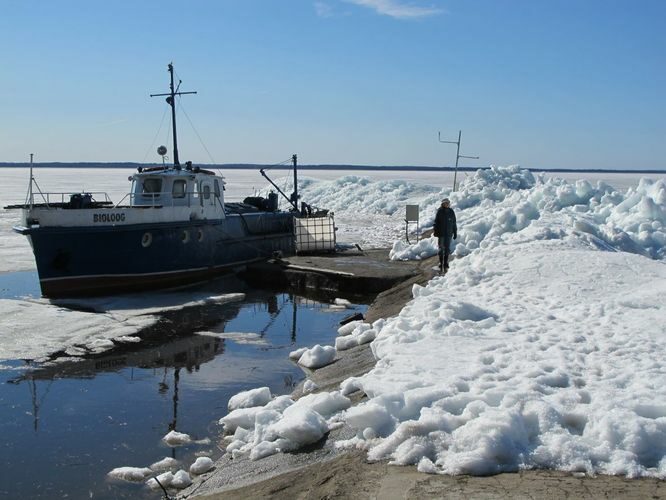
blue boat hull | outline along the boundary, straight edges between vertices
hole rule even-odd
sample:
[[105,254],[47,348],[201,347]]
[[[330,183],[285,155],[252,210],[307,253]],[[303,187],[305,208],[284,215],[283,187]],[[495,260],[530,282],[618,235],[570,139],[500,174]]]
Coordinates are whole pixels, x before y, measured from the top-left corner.
[[266,259],[278,252],[287,255],[294,254],[293,214],[279,213],[263,213],[260,217],[245,217],[241,215],[229,215],[224,219],[213,221],[200,220],[165,223],[107,226],[103,227],[56,227],[31,229],[29,234],[35,255],[42,294],[51,297],[96,295],[172,286],[205,280],[249,263]]

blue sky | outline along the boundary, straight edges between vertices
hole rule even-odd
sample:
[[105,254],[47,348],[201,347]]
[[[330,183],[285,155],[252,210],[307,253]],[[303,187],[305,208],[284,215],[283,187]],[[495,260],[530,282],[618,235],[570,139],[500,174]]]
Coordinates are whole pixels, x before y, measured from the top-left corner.
[[0,0],[0,110],[0,161],[25,161],[32,151],[38,161],[157,161],[156,146],[167,141],[167,118],[158,134],[166,103],[148,94],[167,91],[167,64],[173,61],[184,90],[196,90],[199,94],[182,98],[178,117],[180,159],[209,163],[277,163],[297,152],[302,163],[326,163],[442,166],[455,163],[455,145],[438,144],[437,133],[452,141],[463,130],[462,154],[480,156],[480,160],[460,160],[470,166],[518,164],[533,168],[666,168],[666,2],[659,0],[302,0],[78,1]]

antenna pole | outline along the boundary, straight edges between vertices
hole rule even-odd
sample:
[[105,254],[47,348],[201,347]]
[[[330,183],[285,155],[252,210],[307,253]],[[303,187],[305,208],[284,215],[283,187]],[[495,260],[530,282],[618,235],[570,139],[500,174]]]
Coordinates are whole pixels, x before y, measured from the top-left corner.
[[452,191],[456,191],[457,185],[457,173],[459,161],[460,158],[479,159],[479,156],[466,156],[460,154],[461,134],[461,130],[459,130],[458,141],[445,141],[441,140],[441,132],[438,133],[438,139],[440,143],[448,143],[457,145],[457,149],[455,166],[454,175],[453,187]]
[[177,143],[177,134],[175,104],[175,96],[187,94],[195,94],[198,92],[180,92],[178,91],[181,81],[178,82],[178,87],[174,88],[174,84],[173,63],[168,63],[168,70],[170,74],[170,92],[165,94],[151,94],[150,97],[161,96],[167,96],[166,101],[171,107],[172,116],[173,146],[174,166],[178,168],[180,166]]
[[295,208],[296,206],[297,208],[299,195],[298,195],[297,172],[297,156],[295,153],[292,157],[293,166],[294,184],[294,190],[291,196],[291,201]]

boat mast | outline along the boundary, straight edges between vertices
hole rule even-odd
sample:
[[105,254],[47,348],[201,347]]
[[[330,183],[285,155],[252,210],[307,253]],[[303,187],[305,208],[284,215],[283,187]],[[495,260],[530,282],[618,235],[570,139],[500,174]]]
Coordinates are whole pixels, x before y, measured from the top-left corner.
[[173,145],[174,167],[179,168],[180,166],[177,144],[177,130],[176,123],[175,100],[175,96],[187,94],[195,94],[198,92],[179,92],[178,90],[182,81],[179,79],[178,86],[174,89],[174,84],[173,63],[168,63],[168,70],[170,74],[170,92],[163,94],[151,94],[150,97],[161,96],[167,96],[166,101],[171,107],[172,117]]

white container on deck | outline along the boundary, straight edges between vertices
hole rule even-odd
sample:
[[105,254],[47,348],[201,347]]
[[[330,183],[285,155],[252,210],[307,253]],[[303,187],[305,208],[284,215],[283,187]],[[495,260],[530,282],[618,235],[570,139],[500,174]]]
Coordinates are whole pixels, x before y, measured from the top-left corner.
[[335,242],[336,244],[334,217],[332,213],[322,217],[294,218],[294,227],[296,247],[296,253],[321,252],[331,252],[335,251]]

